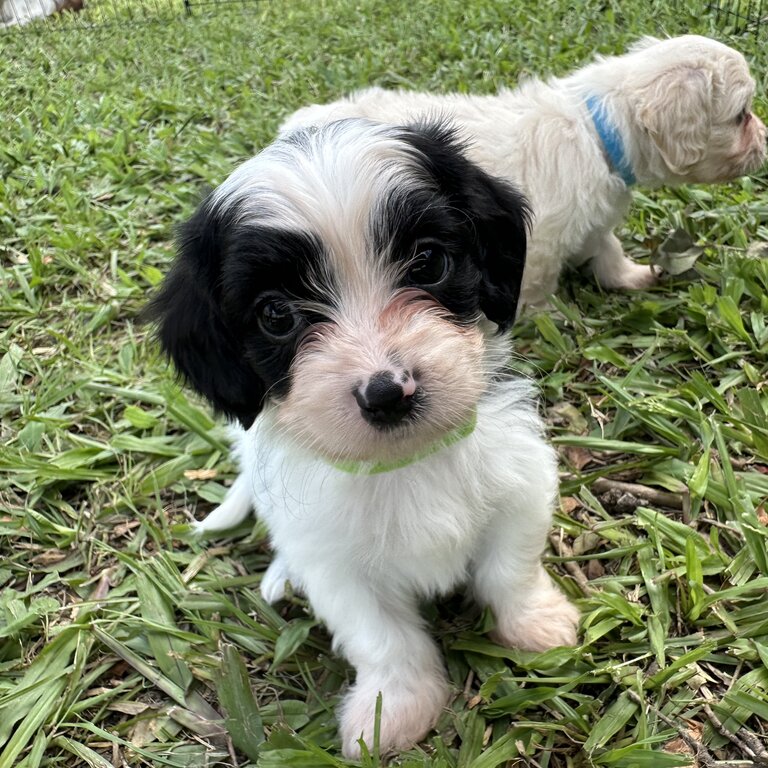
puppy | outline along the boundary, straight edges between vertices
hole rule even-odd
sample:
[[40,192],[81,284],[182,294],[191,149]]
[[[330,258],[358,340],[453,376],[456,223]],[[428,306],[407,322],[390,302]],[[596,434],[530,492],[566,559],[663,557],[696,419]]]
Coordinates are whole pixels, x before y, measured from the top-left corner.
[[647,186],[726,181],[758,169],[765,159],[766,126],[750,111],[755,87],[744,58],[731,48],[708,38],[690,35],[666,40],[644,38],[624,56],[601,58],[564,79],[525,82],[518,90],[503,90],[494,96],[439,95],[370,88],[328,105],[304,107],[286,121],[283,131],[355,115],[396,123],[436,114],[454,122],[468,147],[469,157],[487,171],[517,184],[528,197],[535,215],[522,291],[522,304],[542,304],[555,289],[563,266],[589,262],[599,284],[608,289],[638,289],[654,284],[656,273],[626,257],[613,230],[625,218],[631,199],[630,188],[636,183]]
[[447,700],[449,688],[440,655],[419,614],[419,601],[466,583],[496,617],[495,638],[505,645],[537,650],[576,642],[577,611],[553,584],[540,562],[557,493],[556,457],[544,438],[529,384],[505,375],[510,343],[504,332],[514,319],[524,262],[528,210],[517,190],[470,163],[450,130],[440,126],[392,127],[357,119],[287,135],[238,168],[201,206],[182,231],[178,258],[150,307],[162,346],[183,376],[219,410],[238,422],[234,443],[241,471],[222,504],[198,526],[204,532],[229,529],[255,509],[267,525],[275,557],[260,586],[269,602],[282,598],[287,578],[302,592],[333,634],[334,645],[356,668],[356,681],[341,704],[340,727],[344,755],[359,756],[361,738],[372,747],[377,694],[381,693],[380,746],[383,752],[406,749],[427,734]]
[[66,11],[78,12],[84,8],[84,0],[0,0],[0,29],[13,26],[28,24],[35,20]]

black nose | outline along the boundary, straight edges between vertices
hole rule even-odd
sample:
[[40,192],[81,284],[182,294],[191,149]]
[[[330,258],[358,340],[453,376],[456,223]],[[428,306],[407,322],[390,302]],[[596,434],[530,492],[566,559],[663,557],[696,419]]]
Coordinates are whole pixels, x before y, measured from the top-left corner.
[[390,371],[379,371],[372,376],[365,387],[359,386],[354,390],[354,395],[364,418],[374,426],[383,427],[395,425],[401,421],[411,412],[413,405],[412,395],[406,395],[402,385],[394,380],[394,374]]

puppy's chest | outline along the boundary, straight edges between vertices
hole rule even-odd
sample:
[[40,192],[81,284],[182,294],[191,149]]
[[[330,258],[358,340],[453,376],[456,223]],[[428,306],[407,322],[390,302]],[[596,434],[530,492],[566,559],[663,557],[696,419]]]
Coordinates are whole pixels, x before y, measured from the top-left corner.
[[477,532],[484,520],[484,501],[478,488],[461,474],[433,476],[420,477],[415,471],[406,477],[388,477],[385,482],[371,483],[361,495],[363,501],[356,515],[350,507],[344,515],[347,519],[354,516],[356,533],[367,546],[370,552],[393,552],[404,558],[422,558],[447,555],[460,556],[463,550],[470,549]]
[[433,466],[428,463],[368,478],[351,476],[335,470],[321,471],[316,468],[296,469],[289,483],[283,471],[270,480],[269,473],[262,475],[262,492],[256,494],[257,509],[268,524],[274,545],[279,550],[302,551],[354,563],[368,571],[419,582],[425,573],[430,574],[430,584],[423,584],[426,590],[449,586],[463,571],[489,514],[479,479],[456,466]]

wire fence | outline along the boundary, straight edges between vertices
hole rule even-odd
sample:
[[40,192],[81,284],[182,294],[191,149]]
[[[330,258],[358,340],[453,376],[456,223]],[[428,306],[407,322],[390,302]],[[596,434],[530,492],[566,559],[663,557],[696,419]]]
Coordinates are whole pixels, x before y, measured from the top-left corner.
[[727,32],[736,33],[750,33],[758,36],[768,28],[768,0],[719,0],[708,3],[707,10],[714,15],[716,25]]
[[[31,31],[41,31],[53,28],[64,29],[75,27],[94,27],[121,22],[131,22],[160,20],[174,16],[206,11],[210,12],[227,5],[247,5],[258,0],[0,0],[0,32],[4,28],[24,26]],[[759,35],[768,28],[768,0],[717,0],[705,3],[706,12],[714,15],[716,25],[725,32],[742,34],[747,33]]]

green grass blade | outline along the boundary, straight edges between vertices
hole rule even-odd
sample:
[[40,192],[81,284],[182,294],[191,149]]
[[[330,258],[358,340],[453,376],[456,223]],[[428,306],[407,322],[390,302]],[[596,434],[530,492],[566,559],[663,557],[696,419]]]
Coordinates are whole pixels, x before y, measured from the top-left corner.
[[224,710],[226,727],[236,747],[254,761],[258,760],[260,752],[259,748],[265,739],[262,720],[257,703],[254,699],[245,665],[235,647],[229,644],[224,644],[221,649],[222,657],[220,678],[217,687],[219,700]]

